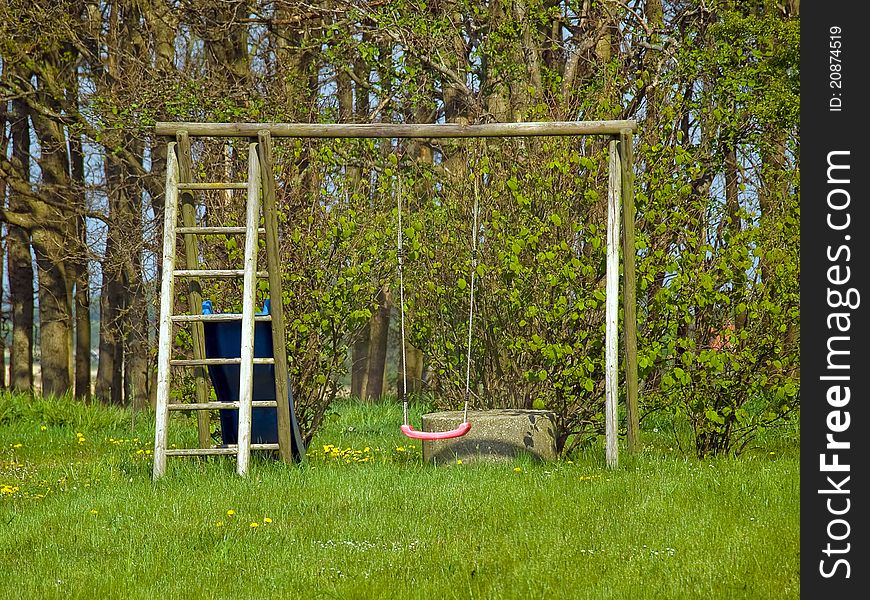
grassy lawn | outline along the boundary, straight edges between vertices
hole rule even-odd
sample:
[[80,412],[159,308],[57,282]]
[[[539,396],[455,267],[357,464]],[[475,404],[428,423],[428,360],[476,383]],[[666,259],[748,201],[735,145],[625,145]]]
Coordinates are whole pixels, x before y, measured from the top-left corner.
[[[567,460],[545,464],[522,461],[507,465],[458,465],[436,468],[422,464],[419,442],[412,446],[398,431],[402,411],[397,405],[339,405],[312,445],[307,465],[294,467],[255,457],[248,478],[237,477],[233,459],[194,460],[170,457],[166,478],[151,482],[152,416],[58,400],[27,401],[0,395],[0,597],[7,598],[547,598],[759,598],[799,598],[799,441],[782,435],[742,458],[699,461],[671,449],[672,441],[651,426],[642,432],[646,450],[632,458],[623,453],[619,470],[605,469],[602,448],[592,448]],[[195,440],[193,420],[178,414],[172,425],[179,445]]]

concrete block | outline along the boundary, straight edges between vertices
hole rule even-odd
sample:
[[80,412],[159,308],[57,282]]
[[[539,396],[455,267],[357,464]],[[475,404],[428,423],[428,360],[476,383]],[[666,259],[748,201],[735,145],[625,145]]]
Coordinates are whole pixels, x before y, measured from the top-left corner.
[[[553,460],[557,459],[554,413],[542,410],[497,409],[481,411],[469,411],[468,419],[472,426],[466,436],[445,440],[422,441],[423,460],[437,464],[456,464],[458,458],[465,464],[476,462],[510,462],[524,453],[540,460]],[[422,431],[444,431],[456,428],[462,422],[463,414],[461,410],[423,414],[422,421]]]

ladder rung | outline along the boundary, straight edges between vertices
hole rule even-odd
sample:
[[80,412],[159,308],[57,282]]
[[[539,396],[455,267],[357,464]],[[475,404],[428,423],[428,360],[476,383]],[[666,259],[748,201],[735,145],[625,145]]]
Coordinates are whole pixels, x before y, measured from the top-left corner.
[[[173,274],[177,277],[210,277],[223,278],[240,277],[244,276],[244,269],[238,269],[206,270],[204,269],[186,269],[182,270],[175,270]],[[260,278],[268,278],[268,271],[257,271],[256,276]]]
[[235,189],[247,189],[248,185],[247,182],[191,182],[183,183],[179,182],[177,186],[179,190],[212,190]]
[[223,448],[216,447],[212,448],[184,448],[166,449],[166,456],[201,456],[224,455],[236,455],[238,451],[237,448]]
[[[200,359],[178,359],[170,360],[170,365],[175,366],[197,366],[220,365],[224,365],[241,364],[241,358],[204,358]],[[268,357],[255,357],[252,364],[274,364],[274,358]]]
[[[212,226],[196,226],[192,227],[177,227],[175,231],[179,234],[215,235],[222,234],[244,234],[248,231],[246,227]],[[265,235],[265,228],[257,228],[258,234]]]
[[[239,409],[239,402],[217,402],[195,403],[173,403],[168,405],[169,410],[181,411],[186,410],[214,410]],[[277,401],[252,401],[252,408],[277,408]]]
[[[171,318],[173,322],[218,322],[239,321],[243,316],[239,313],[214,313],[216,314],[182,315],[173,315]],[[254,315],[254,321],[271,321],[271,315]]]
[[[166,456],[199,456],[222,455],[236,455],[238,452],[238,445],[232,445],[228,447],[200,448],[182,448],[166,449]],[[279,444],[250,444],[251,450],[279,450]]]

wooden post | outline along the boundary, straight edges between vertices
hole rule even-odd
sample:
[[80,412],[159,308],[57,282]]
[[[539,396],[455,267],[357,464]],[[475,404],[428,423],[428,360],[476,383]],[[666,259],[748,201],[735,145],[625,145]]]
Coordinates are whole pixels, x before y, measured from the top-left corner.
[[630,453],[640,450],[639,429],[637,342],[636,280],[635,269],[636,250],[635,245],[635,215],[632,134],[628,129],[620,133],[620,153],[624,232],[623,237],[623,301],[624,319],[625,371],[627,438],[627,448]]
[[609,143],[607,235],[606,257],[605,340],[605,420],[606,444],[606,462],[608,467],[616,468],[618,463],[617,405],[619,388],[618,383],[618,334],[619,256],[620,222],[621,171],[617,140],[613,139]]
[[259,218],[260,214],[259,198],[260,190],[260,167],[257,155],[257,143],[250,143],[249,149],[248,190],[246,212],[246,231],[244,255],[243,298],[241,333],[238,440],[237,471],[239,475],[246,475],[249,468],[251,444],[253,382],[255,307]]
[[293,463],[291,424],[290,410],[287,402],[288,396],[288,366],[284,324],[281,264],[278,249],[278,221],[276,209],[276,194],[272,158],[272,145],[271,136],[268,131],[260,131],[258,135],[258,156],[262,173],[263,211],[266,245],[267,268],[269,275],[270,311],[273,348],[279,454],[283,462]]
[[[193,180],[190,140],[186,131],[179,131],[177,136],[179,184],[189,183]],[[180,194],[182,221],[184,227],[196,227],[195,200],[191,190],[182,190]],[[202,314],[202,300],[201,285],[198,278],[190,278],[187,284],[189,310],[191,314]],[[197,403],[208,402],[209,391],[206,368],[197,365],[193,370],[195,381],[195,395]],[[184,233],[183,238],[186,269],[196,269],[198,265],[198,251],[196,237],[193,233]],[[210,419],[207,411],[197,411],[198,440],[200,448],[211,448]],[[202,322],[192,322],[190,326],[194,359],[205,358],[204,328]]]
[[177,216],[178,193],[177,189],[178,173],[178,165],[175,148],[176,142],[169,142],[167,154],[167,171],[165,193],[165,219],[164,226],[158,348],[157,398],[153,474],[154,480],[165,474],[166,462],[169,389],[170,385],[170,357],[173,338],[172,314],[174,301],[175,237],[175,223]]

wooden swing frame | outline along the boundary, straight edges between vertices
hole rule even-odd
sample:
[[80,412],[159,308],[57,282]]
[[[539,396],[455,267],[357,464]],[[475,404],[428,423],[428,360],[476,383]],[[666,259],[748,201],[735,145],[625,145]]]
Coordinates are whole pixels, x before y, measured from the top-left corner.
[[609,139],[605,307],[605,450],[607,467],[616,468],[618,461],[617,406],[619,393],[618,380],[618,332],[620,209],[622,214],[623,288],[627,439],[629,453],[639,449],[638,380],[635,260],[635,228],[633,134],[638,130],[635,120],[590,121],[459,124],[409,124],[387,123],[357,124],[157,122],[154,129],[155,135],[174,136],[183,131],[190,137],[227,137],[252,138],[267,130],[272,137],[315,138],[412,138],[416,139],[508,137],[603,136]]

